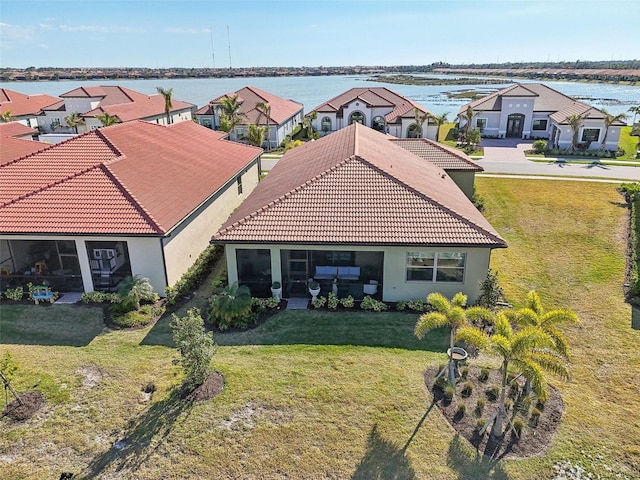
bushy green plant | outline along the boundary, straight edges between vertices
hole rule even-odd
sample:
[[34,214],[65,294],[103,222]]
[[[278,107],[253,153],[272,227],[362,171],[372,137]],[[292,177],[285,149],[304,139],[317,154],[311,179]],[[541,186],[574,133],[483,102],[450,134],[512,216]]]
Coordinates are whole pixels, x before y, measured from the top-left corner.
[[461,393],[463,397],[468,397],[472,394],[474,386],[473,382],[471,381],[467,381],[463,383]]
[[311,302],[312,306],[317,309],[320,309],[324,307],[327,301],[327,298],[323,296],[320,296],[313,298]]
[[[198,257],[194,263],[173,286],[169,286],[165,289],[168,304],[172,305],[182,296],[186,295],[197,287],[210,271],[213,266],[221,256],[223,252],[223,247],[216,245],[209,245]],[[224,280],[221,286],[224,286]]]
[[545,152],[547,148],[547,141],[543,139],[538,139],[533,142],[533,149],[536,154],[541,154]]
[[236,282],[219,293],[212,296],[209,302],[209,314],[208,321],[219,328],[221,330],[225,330],[231,327],[237,327],[242,328],[246,327],[251,320],[252,299],[249,288],[245,286],[239,286]]
[[113,303],[111,304],[119,303],[121,300],[120,296],[116,293],[110,292],[106,292],[94,291],[92,292],[86,292],[81,295],[82,302],[87,303]]
[[368,295],[364,297],[361,303],[361,309],[369,311],[374,311],[378,312],[383,311],[388,309],[388,306],[383,302],[379,301]]
[[485,392],[489,400],[493,401],[497,400],[500,394],[500,386],[496,385],[491,385]]
[[489,268],[486,278],[480,282],[480,294],[476,302],[476,305],[487,308],[491,310],[495,310],[499,302],[504,302],[505,299],[503,290],[499,283],[498,272],[493,272]]
[[460,416],[464,416],[466,412],[466,404],[462,402],[461,402],[457,404],[456,415]]
[[396,310],[400,311],[409,310],[415,312],[424,313],[432,310],[432,306],[424,300],[420,299],[416,300],[399,301],[396,305]]
[[327,303],[327,307],[331,310],[336,310],[339,303],[339,300],[336,294],[332,293],[328,293]]
[[347,297],[340,299],[340,303],[342,307],[347,308],[353,308],[355,304],[355,300],[354,300],[353,296],[349,295]]
[[272,310],[278,307],[279,303],[276,297],[262,298],[256,297],[252,297],[252,306],[253,310],[259,313],[263,313],[268,310]]
[[462,377],[463,379],[467,379],[469,375],[470,370],[468,366],[465,366],[460,369],[461,378]]
[[216,349],[212,333],[205,331],[203,320],[198,309],[193,308],[188,310],[187,315],[183,317],[179,317],[174,314],[170,325],[172,330],[173,338],[175,344],[181,356],[180,364],[181,363],[185,373],[184,385],[192,389],[202,384],[207,377],[210,368],[210,364]]
[[479,433],[485,426],[487,424],[487,420],[484,418],[478,418],[476,421],[475,427],[475,431]]
[[19,286],[12,289],[7,289],[5,293],[6,298],[10,299],[11,300],[18,301],[22,300],[24,294],[24,290],[22,286]]
[[0,360],[0,370],[9,382],[12,381],[16,371],[19,369],[18,364],[14,361],[13,357],[9,351],[7,351]]
[[537,425],[539,421],[539,417],[541,416],[542,412],[538,408],[534,407],[533,407],[530,412],[531,418],[530,416],[530,421],[531,425]]
[[525,424],[523,420],[519,418],[517,418],[513,420],[513,428],[515,432],[518,436],[520,436],[525,427]]
[[481,413],[484,409],[486,405],[486,400],[483,398],[478,398],[476,404],[476,412]]
[[165,307],[161,305],[150,304],[146,304],[141,306],[139,310],[133,310],[120,313],[116,313],[112,315],[111,322],[112,323],[117,326],[127,328],[145,326],[149,324],[153,319],[162,315],[165,311]]
[[118,285],[118,294],[121,299],[120,305],[123,311],[131,311],[140,309],[142,301],[153,301],[157,300],[157,294],[153,293],[153,288],[148,278],[143,277],[139,275],[125,277]]
[[455,390],[453,386],[448,384],[444,388],[443,393],[446,400],[450,401],[453,397],[455,393]]
[[483,367],[480,372],[478,379],[482,382],[486,382],[488,380],[489,376],[489,369],[485,367]]
[[483,212],[485,208],[485,201],[483,197],[478,193],[477,192],[475,187],[474,185],[474,189],[472,197],[472,202],[478,211]]
[[513,405],[513,401],[511,399],[507,398],[506,400],[505,398],[504,405],[506,410],[510,410]]

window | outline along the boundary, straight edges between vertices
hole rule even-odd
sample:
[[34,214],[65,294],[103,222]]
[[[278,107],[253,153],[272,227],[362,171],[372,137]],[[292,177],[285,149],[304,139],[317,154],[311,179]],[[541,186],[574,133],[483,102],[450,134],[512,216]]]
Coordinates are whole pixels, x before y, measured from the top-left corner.
[[51,128],[54,129],[60,126],[60,119],[58,118],[52,118],[51,121]]
[[365,122],[365,117],[363,113],[358,111],[355,112],[351,114],[349,124],[357,123],[364,124]]
[[372,123],[372,127],[373,129],[381,132],[385,132],[385,126],[386,126],[385,122],[384,117],[380,116],[377,116],[373,118]]
[[480,129],[481,130],[485,129],[487,124],[487,119],[485,118],[478,118],[476,121],[476,128]]
[[323,117],[321,123],[321,129],[323,132],[327,132],[331,130],[332,126],[332,123],[330,118],[328,117]]
[[236,128],[235,133],[236,131],[236,136],[237,140],[244,140],[245,138],[245,128]]
[[407,138],[419,138],[421,137],[417,124],[411,124],[407,129]]
[[212,127],[212,120],[209,118],[202,118],[201,121],[201,125],[211,129]]
[[407,272],[406,281],[439,282],[449,282],[462,283],[464,279],[464,272],[466,260],[466,254],[457,252],[408,252],[406,268]]
[[594,142],[598,141],[599,136],[600,132],[600,129],[596,128],[585,128],[582,133],[582,137],[581,141],[584,142]]
[[534,119],[533,122],[532,126],[532,130],[538,130],[538,131],[547,129],[547,120],[545,119]]
[[243,191],[242,188],[242,176],[238,176],[237,179],[237,183],[238,195],[241,195]]

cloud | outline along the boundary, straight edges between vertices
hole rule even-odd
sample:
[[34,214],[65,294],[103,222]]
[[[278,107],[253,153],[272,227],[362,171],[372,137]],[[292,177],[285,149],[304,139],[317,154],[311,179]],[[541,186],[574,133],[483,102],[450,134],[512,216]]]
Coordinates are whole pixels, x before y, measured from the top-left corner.
[[64,24],[59,26],[59,29],[64,32],[70,33],[81,32],[104,33],[145,33],[145,29],[125,26],[114,26],[92,25],[82,25],[72,26]]
[[202,28],[198,29],[190,28],[182,28],[170,27],[163,30],[166,33],[185,34],[190,35],[198,34],[209,33],[212,31],[208,28]]

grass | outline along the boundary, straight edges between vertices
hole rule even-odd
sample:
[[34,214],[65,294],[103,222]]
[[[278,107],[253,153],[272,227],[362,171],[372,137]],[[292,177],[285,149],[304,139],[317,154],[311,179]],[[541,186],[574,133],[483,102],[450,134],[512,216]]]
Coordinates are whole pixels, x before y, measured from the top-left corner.
[[631,126],[626,126],[621,128],[619,143],[619,148],[625,151],[625,155],[617,158],[620,160],[630,160],[639,158],[637,153],[639,147],[640,137],[630,135],[632,128]]
[[[637,421],[640,360],[640,332],[631,329],[631,308],[624,301],[620,287],[624,281],[626,211],[614,185],[576,182],[479,178],[476,183],[486,205],[485,214],[511,247],[493,252],[492,263],[512,304],[521,305],[529,288],[538,290],[546,308],[565,307],[578,311],[582,323],[565,330],[573,347],[574,378],[567,384],[555,382],[567,404],[563,423],[548,454],[534,459],[491,462],[476,454],[450,429],[435,409],[430,409],[430,398],[421,376],[426,366],[444,362],[447,331],[435,331],[418,342],[411,333],[417,315],[398,313],[284,311],[250,332],[217,334],[219,349],[213,365],[225,375],[225,391],[211,401],[193,405],[177,400],[173,391],[181,376],[170,341],[167,318],[144,329],[111,331],[103,328],[92,308],[78,308],[51,323],[49,316],[57,307],[0,305],[0,356],[9,349],[20,367],[15,385],[22,392],[38,382],[48,401],[47,409],[26,424],[10,424],[3,420],[0,441],[0,478],[58,478],[62,471],[84,472],[85,478],[263,478],[444,479],[483,478],[520,480],[554,477],[553,464],[566,460],[604,478],[637,478],[640,471],[640,425]],[[151,381],[157,387],[152,402],[145,403],[140,390]],[[95,386],[85,381],[88,368],[102,373]],[[201,307],[207,295],[198,295],[193,301]],[[67,330],[62,336],[56,333],[58,326]]]

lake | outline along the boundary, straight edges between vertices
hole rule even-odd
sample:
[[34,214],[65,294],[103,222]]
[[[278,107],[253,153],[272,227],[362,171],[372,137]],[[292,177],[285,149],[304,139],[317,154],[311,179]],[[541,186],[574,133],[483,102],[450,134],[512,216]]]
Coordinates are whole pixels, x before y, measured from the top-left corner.
[[[0,88],[5,88],[27,94],[36,94],[40,93],[57,96],[81,86],[96,85],[119,85],[147,94],[156,94],[156,87],[173,88],[173,98],[195,104],[200,107],[222,94],[233,92],[247,85],[251,85],[276,95],[303,103],[306,113],[324,102],[353,87],[373,86],[384,86],[423,105],[436,115],[449,112],[449,120],[454,119],[459,107],[469,101],[464,99],[451,99],[447,97],[446,92],[466,90],[477,90],[491,92],[509,85],[508,83],[497,85],[465,85],[427,86],[391,84],[369,81],[372,77],[364,75],[351,76],[291,77],[271,77],[200,79],[103,80],[89,81],[27,82],[0,82]],[[548,86],[597,108],[604,108],[612,114],[627,113],[629,106],[640,105],[640,87],[610,84],[556,81],[558,82],[541,82]],[[532,81],[520,79],[519,83],[532,83]]]

